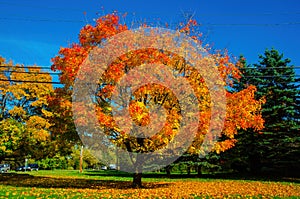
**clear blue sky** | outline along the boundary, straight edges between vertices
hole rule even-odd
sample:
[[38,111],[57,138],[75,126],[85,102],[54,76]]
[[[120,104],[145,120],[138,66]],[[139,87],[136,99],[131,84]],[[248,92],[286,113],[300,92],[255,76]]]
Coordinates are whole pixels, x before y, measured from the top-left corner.
[[300,1],[296,0],[189,0],[182,1],[178,0],[153,0],[149,1],[135,0],[51,0],[0,0],[0,55],[16,63],[28,65],[35,64],[45,66],[51,66],[50,58],[56,55],[61,46],[66,47],[70,44],[77,41],[79,30],[88,23],[93,24],[93,19],[116,10],[122,13],[129,13],[125,22],[129,23],[135,20],[144,20],[156,23],[177,23],[184,20],[184,13],[192,13],[197,21],[203,24],[203,32],[207,43],[212,43],[215,48],[221,49],[226,48],[236,56],[244,54],[250,63],[257,62],[259,54],[263,53],[266,48],[275,48],[284,53],[286,58],[290,58],[295,66],[300,66]]

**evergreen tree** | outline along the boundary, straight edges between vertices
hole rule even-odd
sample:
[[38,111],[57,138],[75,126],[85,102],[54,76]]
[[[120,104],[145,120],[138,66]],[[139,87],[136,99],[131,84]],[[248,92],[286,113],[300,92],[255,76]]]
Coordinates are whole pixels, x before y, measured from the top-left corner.
[[291,61],[283,58],[283,54],[274,49],[264,51],[264,55],[260,55],[258,64],[247,66],[242,56],[240,62],[244,67],[242,76],[240,83],[236,83],[235,89],[239,90],[250,84],[257,86],[256,98],[265,98],[266,102],[263,106],[262,113],[265,123],[265,128],[260,134],[240,132],[238,139],[237,147],[228,153],[246,162],[252,171],[258,171],[263,167],[272,168],[271,172],[278,171],[282,174],[288,174],[299,169],[300,162],[298,157],[300,157],[300,130],[299,87],[293,65],[289,65]]
[[292,168],[295,166],[300,165],[298,158],[300,154],[299,150],[300,128],[299,121],[300,117],[299,112],[299,85],[297,85],[297,80],[293,66],[288,65],[291,61],[288,59],[283,59],[283,55],[273,49],[271,50],[266,50],[264,54],[259,57],[260,59],[259,63],[254,65],[262,75],[258,84],[258,90],[257,95],[258,97],[265,96],[266,102],[263,107],[262,115],[265,120],[265,128],[262,137],[264,141],[262,147],[264,156],[264,162],[270,164],[274,167]]

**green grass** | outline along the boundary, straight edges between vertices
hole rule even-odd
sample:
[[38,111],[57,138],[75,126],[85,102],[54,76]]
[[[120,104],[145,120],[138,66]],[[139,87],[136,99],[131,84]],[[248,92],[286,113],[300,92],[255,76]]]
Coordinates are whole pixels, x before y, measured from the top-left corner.
[[[143,181],[148,182],[152,182],[167,181],[171,182],[178,181],[200,181],[205,182],[203,181],[226,180],[230,180],[255,181],[278,182],[284,183],[282,184],[287,184],[291,182],[296,183],[300,183],[300,178],[285,177],[275,176],[262,176],[244,175],[228,173],[210,174],[204,174],[199,178],[194,172],[190,175],[178,173],[172,173],[169,178],[165,173],[161,172],[149,172],[143,174]],[[41,170],[37,172],[34,171],[25,173],[34,176],[39,176],[62,177],[72,177],[88,179],[108,180],[125,181],[132,181],[132,174],[120,171],[112,170],[85,170],[81,173],[77,170]],[[22,172],[17,173],[22,175]]]

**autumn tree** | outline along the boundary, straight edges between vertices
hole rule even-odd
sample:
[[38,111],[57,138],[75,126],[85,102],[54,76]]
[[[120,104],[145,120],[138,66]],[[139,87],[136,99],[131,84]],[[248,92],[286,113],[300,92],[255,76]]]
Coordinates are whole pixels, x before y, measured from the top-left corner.
[[[262,151],[259,150],[259,146],[264,144],[260,140],[262,135],[262,131],[256,131],[253,129],[240,129],[236,137],[237,142],[235,146],[229,150],[223,153],[220,158],[221,159],[226,162],[225,168],[226,167],[238,172],[243,173],[249,172],[253,174],[257,173],[259,169],[259,164]],[[234,81],[234,85],[233,88],[235,92],[240,92],[246,88],[250,85],[254,85],[259,86],[259,84],[254,84],[254,80],[256,80],[261,75],[258,70],[252,67],[252,65],[247,63],[246,58],[242,55],[241,55],[236,65],[242,72],[241,77],[238,81]],[[256,99],[264,99],[265,101],[265,96],[258,96],[256,91],[255,96]]]
[[82,144],[76,131],[74,123],[72,117],[71,98],[70,91],[64,88],[56,88],[53,93],[52,93],[47,97],[48,105],[53,114],[49,118],[49,120],[52,124],[50,128],[51,134],[51,139],[54,147],[53,151],[59,156],[67,156],[71,154],[74,147]]
[[[17,158],[30,157],[39,159],[48,154],[50,133],[51,124],[48,119],[52,114],[48,107],[47,96],[53,92],[51,81],[52,81],[51,76],[47,73],[42,72],[38,66],[27,66],[14,65],[5,61],[5,59],[0,57],[0,101],[1,105],[0,116],[0,162],[5,158]],[[38,82],[45,82],[43,83],[36,83]]]
[[[191,87],[196,97],[188,105],[198,104],[199,115],[192,117],[194,122],[186,123],[187,128],[196,128],[195,136],[183,134],[187,140],[190,136],[193,140],[185,151],[191,154],[200,154],[204,152],[201,146],[206,135],[210,133],[209,123],[211,119],[218,120],[218,114],[212,116],[212,102],[217,103],[218,99],[211,99],[206,79],[184,57],[162,47],[161,49],[151,48],[138,49],[121,54],[117,59],[112,61],[102,75],[97,80],[97,87],[87,97],[92,97],[94,103],[88,104],[73,100],[73,108],[78,113],[76,119],[77,128],[84,127],[79,133],[82,140],[95,140],[99,135],[95,129],[89,129],[89,125],[93,116],[93,111],[84,111],[88,107],[96,112],[97,121],[107,137],[107,143],[96,143],[126,150],[129,154],[125,161],[131,162],[133,175],[133,187],[142,187],[141,178],[143,167],[148,160],[144,158],[143,154],[154,152],[167,146],[175,139],[182,127],[183,108],[173,90],[157,83],[146,83],[132,91],[128,101],[116,100],[121,93],[127,91],[117,86],[125,75],[133,78],[127,81],[146,82],[148,77],[145,72],[144,79],[135,79],[136,71],[141,66],[149,65],[153,66],[152,71],[159,64],[169,67],[157,77],[163,79],[168,70],[177,75],[178,79],[183,78]],[[53,63],[52,69],[61,71],[60,81],[64,84],[63,92],[57,92],[57,96],[68,102],[63,104],[62,110],[71,110],[71,96],[73,88],[83,79],[88,84],[97,70],[88,61],[88,56],[95,51],[103,49],[97,47],[119,33],[126,33],[127,25],[120,24],[118,15],[114,13],[99,18],[96,22],[95,26],[87,25],[79,32],[79,43],[74,44],[67,48],[61,48],[58,55],[52,59]],[[222,134],[224,139],[214,144],[213,150],[220,153],[234,146],[236,142],[235,137],[239,129],[246,129],[251,128],[259,130],[263,127],[263,121],[259,112],[263,101],[253,99],[256,87],[250,86],[238,92],[225,92],[226,102],[226,114]],[[201,59],[203,65],[214,65],[219,74],[221,81],[213,83],[220,84],[224,88],[230,88],[234,79],[240,79],[240,72],[227,54],[215,53],[205,59]],[[146,127],[156,116],[158,121],[164,121],[162,127],[153,135],[147,135],[137,127]],[[199,44],[201,40],[192,28],[198,22],[190,20],[180,30],[181,34],[191,35],[194,41]],[[111,110],[116,105],[118,110],[129,111],[129,117],[117,122],[117,115]],[[164,114],[154,114],[154,116],[149,113],[157,107],[164,109]],[[136,127],[127,132],[124,130],[132,120]],[[82,93],[73,93],[73,99],[86,98]],[[142,40],[146,43],[155,43],[156,39],[151,40]],[[126,41],[140,41],[134,36]],[[86,71],[81,70],[83,63],[87,66]],[[213,137],[209,136],[208,141],[213,142]],[[216,96],[222,102],[221,96]],[[208,74],[214,81],[212,74]],[[116,45],[121,41],[116,40]],[[72,124],[71,119],[67,124]],[[171,150],[170,155],[175,152]],[[82,73],[78,74],[79,69]],[[165,45],[173,45],[169,43]],[[161,116],[165,116],[162,120]]]

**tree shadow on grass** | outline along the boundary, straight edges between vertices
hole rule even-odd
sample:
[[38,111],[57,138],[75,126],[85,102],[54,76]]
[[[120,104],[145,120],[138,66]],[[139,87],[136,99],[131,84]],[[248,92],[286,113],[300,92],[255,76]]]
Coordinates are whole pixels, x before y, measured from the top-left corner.
[[[27,187],[50,188],[67,188],[90,189],[127,189],[132,188],[132,181],[105,180],[85,179],[77,178],[47,177],[39,176],[35,176],[28,174],[7,173],[9,174],[0,174],[0,185],[6,185],[18,187]],[[164,187],[168,187],[170,183],[159,183],[145,182],[142,187],[146,189],[151,189]]]

